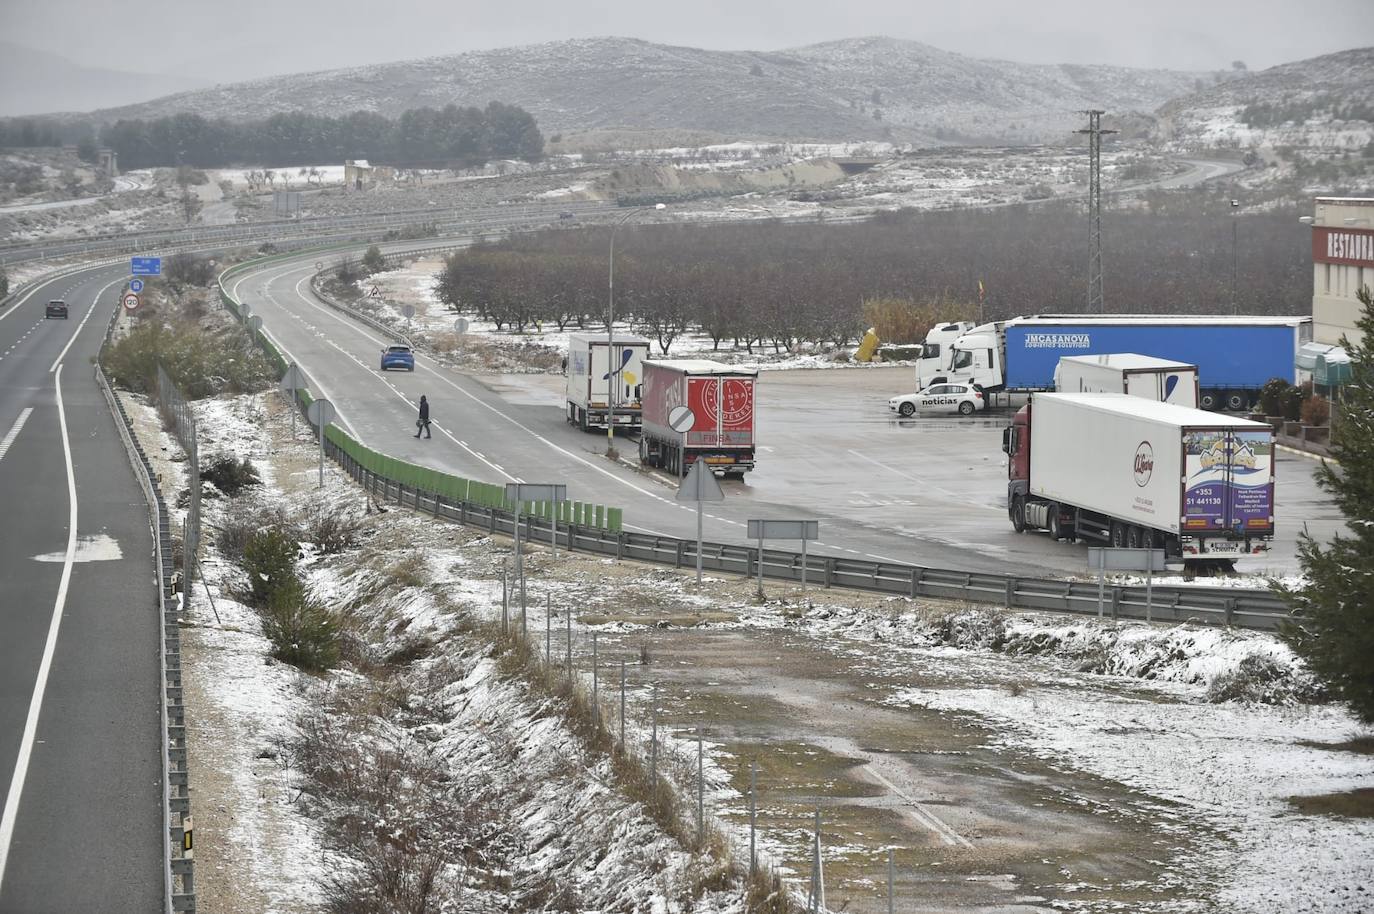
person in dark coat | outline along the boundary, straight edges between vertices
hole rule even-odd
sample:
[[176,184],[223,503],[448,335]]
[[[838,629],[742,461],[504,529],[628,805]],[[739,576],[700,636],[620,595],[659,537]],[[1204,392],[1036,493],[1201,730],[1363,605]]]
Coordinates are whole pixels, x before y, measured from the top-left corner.
[[417,439],[420,437],[420,432],[423,431],[426,438],[432,438],[430,431],[429,406],[426,396],[422,395],[419,404],[419,414],[417,422],[417,431],[415,435]]

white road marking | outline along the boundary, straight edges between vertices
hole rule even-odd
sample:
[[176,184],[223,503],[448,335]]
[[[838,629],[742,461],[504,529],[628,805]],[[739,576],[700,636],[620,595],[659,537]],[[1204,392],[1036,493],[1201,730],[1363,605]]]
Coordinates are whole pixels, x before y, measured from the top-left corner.
[[124,281],[121,277],[104,286],[95,294],[90,308],[67,343],[59,354],[50,368],[49,373],[55,372],[63,358],[95,310],[100,298],[109,288]]
[[51,667],[73,566],[77,540],[78,507],[71,450],[61,388],[61,373],[59,369],[54,380],[66,467],[69,506],[69,531],[64,563],[43,653],[22,736],[18,755],[0,823],[0,889],[2,889],[8,855],[13,836],[22,793],[31,756],[47,680]]
[[32,407],[26,407],[22,411],[9,431],[0,443],[0,460],[4,457],[33,411]]

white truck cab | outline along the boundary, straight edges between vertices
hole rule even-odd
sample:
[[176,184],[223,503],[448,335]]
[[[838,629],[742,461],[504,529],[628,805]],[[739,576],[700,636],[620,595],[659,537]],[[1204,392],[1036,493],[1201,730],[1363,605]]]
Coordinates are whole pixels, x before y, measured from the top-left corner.
[[968,321],[938,323],[926,335],[921,356],[917,363],[916,372],[917,390],[923,390],[945,373],[949,372],[951,346],[956,339],[974,328],[974,324]]

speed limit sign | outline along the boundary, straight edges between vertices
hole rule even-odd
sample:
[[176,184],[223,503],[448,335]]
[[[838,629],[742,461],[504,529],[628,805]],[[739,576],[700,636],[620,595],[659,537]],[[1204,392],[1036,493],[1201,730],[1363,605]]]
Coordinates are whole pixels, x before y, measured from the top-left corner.
[[139,308],[140,300],[138,294],[131,292],[124,294],[122,301],[123,306],[127,311],[132,312]]

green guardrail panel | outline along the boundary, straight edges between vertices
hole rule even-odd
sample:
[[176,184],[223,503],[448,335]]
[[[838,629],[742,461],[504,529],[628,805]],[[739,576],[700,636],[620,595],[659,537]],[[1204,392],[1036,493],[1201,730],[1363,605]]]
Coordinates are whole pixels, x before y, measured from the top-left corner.
[[614,507],[607,509],[607,529],[611,532],[618,533],[622,531],[623,509]]
[[604,506],[599,504],[595,506],[595,526],[602,529],[605,525],[604,510]]

